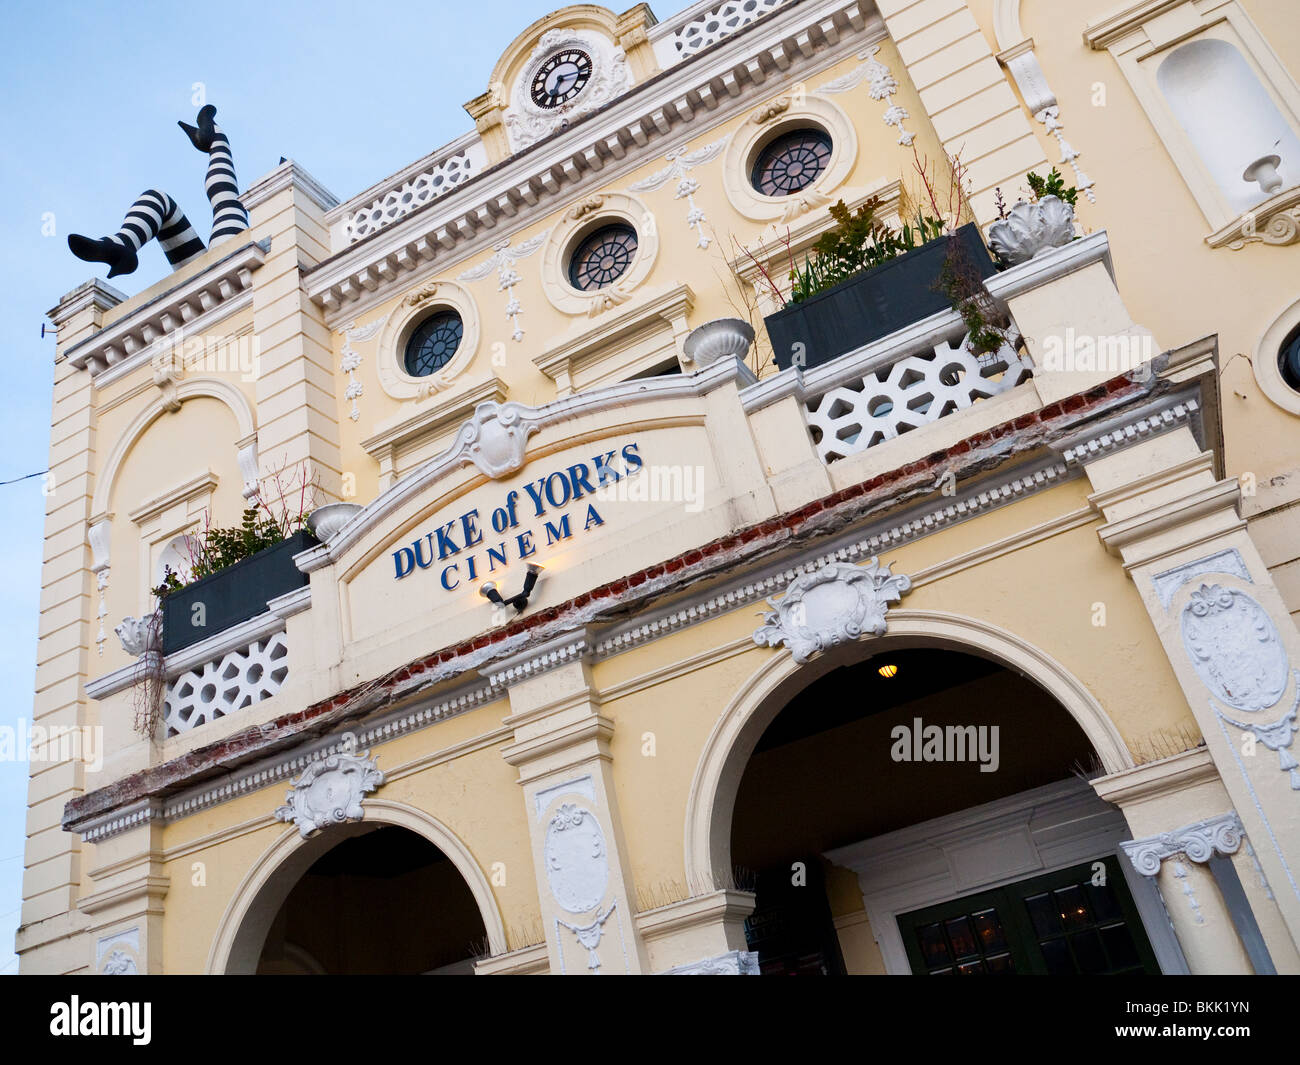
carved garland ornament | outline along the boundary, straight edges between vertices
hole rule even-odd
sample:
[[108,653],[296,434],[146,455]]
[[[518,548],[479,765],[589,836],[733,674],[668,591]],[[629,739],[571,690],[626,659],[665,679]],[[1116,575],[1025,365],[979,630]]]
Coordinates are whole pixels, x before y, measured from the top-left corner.
[[836,561],[793,580],[779,602],[773,598],[766,600],[773,609],[764,615],[764,624],[752,634],[755,643],[761,646],[788,646],[795,661],[802,664],[834,645],[851,641],[869,633],[879,636],[885,633],[888,604],[899,601],[912,585],[906,575],[892,575],[888,565],[881,567],[877,557],[872,557],[864,567]]
[[513,290],[521,279],[515,268],[517,262],[535,252],[546,240],[549,231],[544,231],[514,247],[510,246],[509,238],[493,244],[493,255],[482,263],[461,273],[457,280],[469,282],[480,280],[496,269],[498,276],[498,291],[505,291],[507,295],[506,316],[512,328],[511,340],[522,343],[524,332],[519,326],[518,319],[522,307]]
[[356,735],[350,732],[342,735],[342,750],[314,760],[295,782],[286,797],[286,803],[275,810],[276,821],[295,823],[303,839],[327,825],[363,820],[362,798],[383,784],[385,778],[368,752],[356,754]]
[[[708,249],[711,240],[704,235],[702,227],[707,218],[705,212],[695,204],[694,195],[701,188],[698,181],[687,172],[710,161],[720,155],[726,146],[727,139],[723,138],[708,145],[689,152],[679,148],[668,153],[665,158],[669,165],[630,186],[631,191],[647,192],[656,190],[671,180],[676,180],[675,199],[686,199],[688,207],[686,219],[687,226],[697,234],[697,248]],[[781,111],[789,107],[788,97]]]

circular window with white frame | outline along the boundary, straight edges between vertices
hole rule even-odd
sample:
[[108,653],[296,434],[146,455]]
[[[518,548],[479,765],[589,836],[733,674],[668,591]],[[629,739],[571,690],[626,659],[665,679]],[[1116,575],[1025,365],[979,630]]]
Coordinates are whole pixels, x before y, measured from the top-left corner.
[[723,186],[733,206],[744,216],[759,221],[788,220],[808,210],[832,201],[832,192],[848,178],[857,155],[857,137],[848,115],[837,105],[822,96],[810,95],[800,98],[782,97],[754,111],[731,138],[724,156]]
[[1292,414],[1300,415],[1300,300],[1296,300],[1274,319],[1257,342],[1251,361],[1254,375],[1262,391],[1273,403]]
[[380,335],[376,363],[381,385],[387,394],[398,399],[422,398],[449,385],[471,362],[479,344],[480,320],[475,304],[466,288],[455,282],[438,281],[428,283],[407,294],[389,315]]
[[657,226],[653,216],[639,199],[624,193],[604,193],[584,199],[565,212],[560,223],[548,235],[542,258],[543,289],[551,303],[564,313],[574,315],[595,313],[627,300],[634,288],[647,278],[658,252]]

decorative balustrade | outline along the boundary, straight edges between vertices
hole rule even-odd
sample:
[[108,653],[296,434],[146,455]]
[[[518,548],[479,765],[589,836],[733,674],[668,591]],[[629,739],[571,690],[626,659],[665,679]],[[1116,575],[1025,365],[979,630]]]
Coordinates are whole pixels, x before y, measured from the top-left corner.
[[825,464],[852,455],[971,406],[976,402],[1010,390],[1033,376],[1030,361],[1020,352],[1020,338],[1013,330],[1000,350],[977,357],[967,349],[964,335],[959,331],[949,339],[856,375],[804,400],[807,424],[819,455]]
[[344,223],[345,237],[350,244],[383,228],[461,184],[477,171],[468,149],[446,157],[428,169],[416,175],[398,187],[388,191],[368,205],[354,212]]
[[722,40],[739,29],[789,2],[789,0],[728,0],[686,22],[675,30],[672,39],[674,52],[677,58],[686,58]]
[[252,641],[244,647],[230,650],[220,656],[187,669],[168,683],[164,699],[163,722],[168,737],[177,735],[269,698],[279,692],[288,675],[288,648],[284,631],[280,631]]

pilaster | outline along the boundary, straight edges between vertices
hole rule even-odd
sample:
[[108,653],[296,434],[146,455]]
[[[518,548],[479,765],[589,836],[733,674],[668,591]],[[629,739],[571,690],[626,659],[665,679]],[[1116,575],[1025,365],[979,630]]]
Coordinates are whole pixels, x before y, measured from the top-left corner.
[[515,731],[513,741],[502,750],[507,762],[517,767],[527,813],[551,974],[567,975],[638,974],[649,971],[643,939],[633,918],[634,892],[614,786],[610,741],[615,723],[601,714],[600,697],[592,682],[587,657],[590,645],[586,633],[567,637],[498,664],[493,673],[510,683],[510,714],[504,722]]
[[1235,480],[1216,478],[1214,455],[1201,450],[1187,425],[1084,464],[1095,492],[1089,499],[1105,520],[1098,533],[1107,550],[1120,559],[1135,585],[1179,681],[1229,799],[1254,847],[1294,945],[1300,942],[1300,773],[1291,749],[1300,699],[1300,637],[1238,511],[1239,487]]
[[257,239],[271,238],[270,252],[254,276],[252,301],[254,333],[260,345],[256,388],[258,473],[263,478],[277,470],[293,471],[304,462],[319,484],[322,503],[341,498],[342,480],[339,429],[340,400],[336,387],[332,333],[325,324],[322,311],[307,296],[301,285],[301,271],[329,256],[329,235],[324,212],[334,205],[332,197],[293,161],[286,161],[254,185],[243,197]]

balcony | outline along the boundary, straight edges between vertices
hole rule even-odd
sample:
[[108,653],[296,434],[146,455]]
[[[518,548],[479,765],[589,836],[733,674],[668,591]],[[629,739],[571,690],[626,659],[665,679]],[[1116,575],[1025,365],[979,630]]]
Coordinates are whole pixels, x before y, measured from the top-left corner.
[[[135,641],[140,660],[85,685],[88,696],[114,702],[100,713],[116,732],[121,758],[105,762],[107,778],[231,744],[242,758],[336,704],[340,690],[393,672],[418,689],[453,678],[473,692],[462,708],[482,704],[503,683],[491,667],[504,623],[467,582],[457,591],[394,592],[391,553],[395,531],[451,520],[475,506],[491,506],[511,486],[587,456],[605,440],[640,439],[647,454],[672,452],[702,466],[714,486],[693,512],[647,502],[612,538],[580,550],[559,545],[523,623],[552,615],[650,562],[687,557],[702,544],[744,536],[843,489],[924,465],[918,460],[1052,410],[1125,371],[1095,345],[1092,359],[1071,361],[1060,340],[1076,335],[1122,342],[1123,351],[1159,351],[1150,335],[1130,320],[1113,281],[1105,232],[1079,239],[989,278],[987,288],[1010,322],[1007,345],[981,358],[964,351],[965,326],[956,312],[948,308],[809,370],[792,367],[757,381],[740,359],[724,357],[689,373],[599,385],[514,414],[525,428],[513,460],[502,452],[485,469],[473,450],[501,405],[482,402],[446,451],[410,470],[316,546],[293,555],[293,564],[312,584],[275,597],[258,583],[265,610],[167,655]],[[157,735],[146,743],[126,727],[143,670],[159,678],[161,715]],[[1065,476],[1062,460],[1030,440],[1014,474],[1032,488]],[[965,484],[950,507],[957,520],[1011,499],[1018,490]],[[422,680],[411,662],[436,653],[436,680]],[[234,566],[226,578],[240,581],[247,575]],[[917,524],[905,515],[890,530]]]

